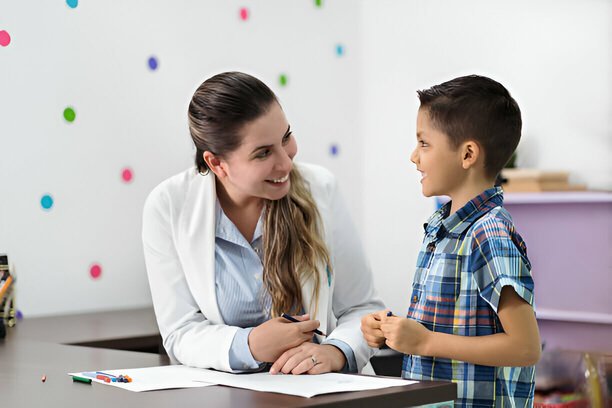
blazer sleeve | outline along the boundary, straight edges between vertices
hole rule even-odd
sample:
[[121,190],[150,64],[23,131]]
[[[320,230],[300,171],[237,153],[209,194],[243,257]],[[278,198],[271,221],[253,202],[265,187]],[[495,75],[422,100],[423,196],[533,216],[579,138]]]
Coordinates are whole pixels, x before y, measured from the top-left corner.
[[377,295],[374,287],[372,273],[357,231],[351,219],[347,208],[335,180],[331,185],[330,204],[330,220],[327,227],[331,230],[331,255],[333,267],[333,277],[334,281],[332,296],[332,310],[337,320],[335,329],[329,334],[328,339],[339,339],[348,344],[354,352],[357,365],[359,372],[366,365],[377,350],[368,346],[362,334],[360,326],[362,315],[384,309],[384,304]]
[[221,324],[213,324],[206,318],[191,292],[176,248],[175,233],[180,204],[173,203],[182,192],[173,195],[167,184],[162,184],[152,191],[145,203],[143,214],[143,224],[142,237],[146,268],[156,316],[165,349],[172,360],[189,366],[230,371],[229,352],[233,338],[238,328]]

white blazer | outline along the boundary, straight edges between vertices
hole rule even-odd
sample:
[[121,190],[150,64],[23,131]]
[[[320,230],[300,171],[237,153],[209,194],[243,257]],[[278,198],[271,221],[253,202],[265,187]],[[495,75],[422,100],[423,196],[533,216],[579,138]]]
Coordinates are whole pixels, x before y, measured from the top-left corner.
[[[215,210],[216,194],[214,174],[200,175],[194,167],[164,181],[151,192],[144,206],[142,234],[146,267],[156,316],[164,346],[171,358],[185,365],[230,371],[229,352],[237,327],[224,324],[218,306],[215,288]],[[328,339],[341,339],[353,349],[359,371],[363,368],[375,351],[367,345],[360,330],[360,319],[365,314],[385,308],[375,293],[370,269],[360,241],[339,193],[335,179],[329,171],[314,165],[296,164],[310,188],[323,222],[325,242],[330,252],[333,272],[329,280],[326,267],[320,268],[320,283],[317,314],[310,317],[320,320],[320,329],[328,334]],[[305,311],[312,314],[314,310],[311,306],[313,281],[301,282]]]

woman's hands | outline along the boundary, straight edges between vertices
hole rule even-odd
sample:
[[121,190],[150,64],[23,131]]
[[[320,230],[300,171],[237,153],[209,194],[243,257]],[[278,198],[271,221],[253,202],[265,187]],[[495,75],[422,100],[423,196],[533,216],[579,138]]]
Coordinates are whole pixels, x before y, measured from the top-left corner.
[[251,331],[248,337],[248,342],[251,353],[254,359],[263,362],[275,362],[285,352],[311,340],[313,336],[313,331],[319,327],[320,323],[318,320],[311,320],[308,314],[300,316],[293,316],[301,322],[296,323],[290,322],[281,317],[271,319],[254,328]]
[[276,360],[270,369],[270,374],[276,374],[280,372],[287,374],[320,374],[333,371],[340,371],[345,366],[346,360],[345,354],[333,345],[324,345],[308,342],[286,351]]

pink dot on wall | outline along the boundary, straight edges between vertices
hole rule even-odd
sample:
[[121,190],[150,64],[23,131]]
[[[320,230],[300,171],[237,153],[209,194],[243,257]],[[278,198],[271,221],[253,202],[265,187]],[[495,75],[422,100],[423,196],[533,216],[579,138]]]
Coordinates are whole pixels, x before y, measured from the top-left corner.
[[93,279],[97,279],[101,276],[102,272],[102,268],[99,264],[95,263],[90,266],[90,275]]
[[127,167],[123,169],[121,174],[122,180],[126,183],[128,183],[132,181],[133,177],[133,171],[128,167]]
[[11,38],[8,32],[4,30],[0,30],[0,46],[1,46],[5,47],[9,45],[11,41]]
[[244,21],[248,20],[249,16],[249,10],[246,8],[244,7],[240,9],[240,18]]

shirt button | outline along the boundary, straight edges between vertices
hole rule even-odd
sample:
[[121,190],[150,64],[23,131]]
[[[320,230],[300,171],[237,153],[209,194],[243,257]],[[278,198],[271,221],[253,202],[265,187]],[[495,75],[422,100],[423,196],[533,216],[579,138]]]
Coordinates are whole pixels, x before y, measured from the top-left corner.
[[427,246],[427,251],[432,252],[436,251],[435,250],[435,244],[434,242],[430,242]]
[[412,302],[415,303],[418,301],[418,296],[416,295],[414,295],[412,299]]

